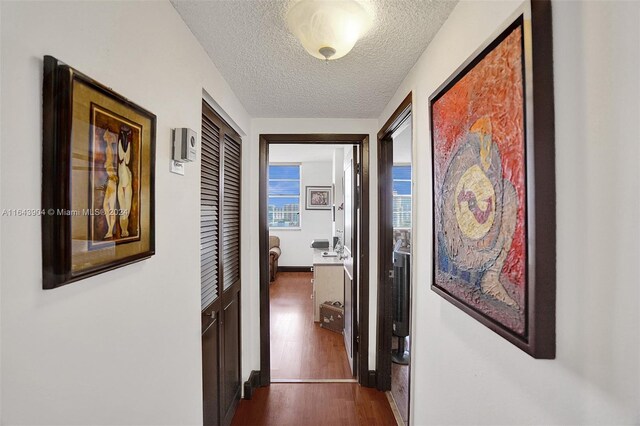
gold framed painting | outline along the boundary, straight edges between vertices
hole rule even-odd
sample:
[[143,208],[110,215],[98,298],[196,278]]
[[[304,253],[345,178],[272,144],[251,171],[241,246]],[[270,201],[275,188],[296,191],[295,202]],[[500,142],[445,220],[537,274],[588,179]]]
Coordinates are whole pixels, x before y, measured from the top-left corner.
[[43,288],[50,289],[148,258],[155,253],[154,206],[154,183],[156,116],[110,89],[51,56],[44,57],[43,123],[43,167],[42,200]]

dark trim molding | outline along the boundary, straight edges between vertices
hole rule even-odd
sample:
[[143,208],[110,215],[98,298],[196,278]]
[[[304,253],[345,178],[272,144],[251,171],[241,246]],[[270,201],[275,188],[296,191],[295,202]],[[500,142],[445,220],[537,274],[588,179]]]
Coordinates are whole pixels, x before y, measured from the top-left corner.
[[278,266],[278,272],[311,272],[312,270],[312,266]]
[[377,310],[377,347],[375,384],[378,390],[387,391],[391,389],[392,311],[392,294],[391,279],[386,271],[394,269],[390,255],[393,251],[392,220],[392,180],[391,167],[393,163],[393,142],[391,136],[411,114],[412,106],[412,93],[410,92],[397,108],[377,134],[378,158],[378,272],[377,287],[378,291]]
[[252,398],[253,393],[256,388],[260,387],[260,371],[252,370],[248,379],[244,384],[244,399],[249,400]]
[[368,336],[369,324],[369,219],[370,190],[369,163],[369,136],[365,134],[260,134],[259,141],[259,229],[260,311],[260,386],[270,385],[270,318],[269,295],[269,278],[268,243],[269,231],[267,217],[267,177],[269,144],[333,144],[356,145],[360,147],[359,161],[361,165],[360,208],[361,214],[360,218],[361,230],[359,237],[358,246],[366,249],[359,251],[360,272],[357,329],[359,334],[359,341],[356,357],[356,367],[358,382],[364,386],[369,386],[369,365],[368,354],[369,340]]
[[267,176],[268,170],[268,154],[269,144],[262,134],[259,141],[259,263],[260,279],[259,283],[260,325],[260,386],[268,386],[270,382],[270,316],[269,283],[270,283],[268,254],[269,250],[268,205],[268,191],[267,193],[268,180]]
[[377,387],[377,371],[375,370],[369,370],[368,375],[368,387],[374,388]]
[[409,116],[411,112],[412,100],[412,92],[409,93],[385,123],[380,130],[377,135],[378,140],[383,139],[390,136],[405,120]]
[[368,381],[369,361],[368,357],[369,343],[369,308],[370,278],[369,269],[370,263],[369,258],[370,236],[369,238],[370,228],[370,162],[369,138],[366,134],[360,145],[361,182],[360,191],[360,209],[361,215],[359,219],[361,224],[358,244],[360,257],[359,280],[358,319],[358,332],[359,342],[357,356],[358,379],[361,384],[371,387]]

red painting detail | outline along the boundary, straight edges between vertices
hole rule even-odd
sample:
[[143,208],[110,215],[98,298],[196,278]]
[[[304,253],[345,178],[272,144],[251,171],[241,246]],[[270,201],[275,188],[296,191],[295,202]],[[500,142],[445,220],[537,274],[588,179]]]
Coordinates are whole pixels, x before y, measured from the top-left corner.
[[515,188],[518,202],[516,226],[510,250],[502,271],[512,283],[520,287],[524,292],[526,259],[525,232],[526,193],[525,179],[524,112],[523,108],[522,37],[521,30],[519,26],[441,97],[434,103],[432,109],[434,130],[434,164],[436,176],[444,176],[452,156],[463,142],[471,126],[482,117],[489,117],[492,125],[493,139],[500,151],[503,178],[511,182]]

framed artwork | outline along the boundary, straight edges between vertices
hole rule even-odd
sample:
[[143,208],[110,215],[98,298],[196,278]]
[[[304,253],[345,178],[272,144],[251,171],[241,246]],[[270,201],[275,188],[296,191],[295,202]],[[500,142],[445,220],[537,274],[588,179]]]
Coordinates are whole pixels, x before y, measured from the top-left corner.
[[42,223],[43,265],[43,288],[51,289],[150,257],[155,253],[154,213],[154,184],[156,116],[106,87],[51,56],[44,57],[43,121]]
[[433,185],[433,274],[432,289],[456,306],[536,358],[555,358],[555,197],[550,3],[543,1],[525,5],[509,23],[466,62],[430,97]]
[[333,192],[331,186],[306,186],[306,210],[331,210],[333,203]]

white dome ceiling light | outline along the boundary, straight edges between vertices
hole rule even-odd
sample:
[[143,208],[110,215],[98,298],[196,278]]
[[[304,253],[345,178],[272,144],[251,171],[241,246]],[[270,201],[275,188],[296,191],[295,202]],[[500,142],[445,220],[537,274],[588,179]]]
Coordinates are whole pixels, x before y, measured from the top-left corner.
[[356,0],[302,0],[291,8],[287,15],[287,22],[290,30],[299,40],[308,53],[317,58],[328,61],[338,59],[348,54],[361,36],[371,27],[373,20],[371,14]]

